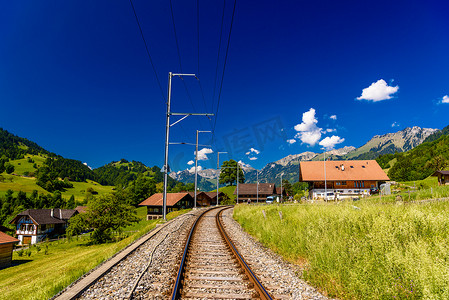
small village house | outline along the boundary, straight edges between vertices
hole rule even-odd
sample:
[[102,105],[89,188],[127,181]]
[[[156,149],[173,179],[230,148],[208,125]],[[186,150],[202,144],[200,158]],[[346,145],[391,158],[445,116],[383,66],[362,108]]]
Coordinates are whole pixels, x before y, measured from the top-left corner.
[[[217,193],[215,192],[203,192],[211,198],[211,205],[217,205]],[[222,203],[221,202],[221,201],[229,199],[229,197],[223,192],[219,192],[218,195],[218,204]]]
[[378,188],[381,183],[389,180],[388,176],[381,168],[375,160],[351,160],[349,161],[312,161],[300,162],[299,169],[299,181],[309,183],[309,198],[313,199],[324,198],[325,188],[325,181],[327,189],[327,198],[338,199],[363,196],[369,196],[371,188]]
[[446,171],[436,171],[430,176],[436,176],[438,179],[438,185],[444,185],[449,184],[449,171],[445,170]]
[[[259,183],[258,188],[258,194],[257,191],[257,183],[253,184],[249,183],[247,184],[239,184],[238,189],[238,194],[239,200],[243,201],[247,201],[249,198],[253,202],[257,202],[257,194],[258,196],[258,200],[265,202],[268,196],[272,196],[277,194],[276,187],[274,183]],[[233,195],[237,195],[237,190],[236,188]]]
[[12,262],[12,256],[14,244],[19,243],[19,240],[6,234],[6,233],[0,231],[0,269],[6,267],[10,266]]
[[16,227],[16,233],[21,245],[26,244],[34,244],[43,240],[48,237],[64,234],[68,224],[68,220],[73,216],[78,213],[76,210],[70,209],[63,209],[56,208],[52,209],[28,209],[18,214],[15,218],[11,220],[10,224],[14,224]]
[[[202,207],[211,206],[212,202],[212,200],[210,196],[207,193],[199,191],[197,193],[197,201],[196,203],[197,207]],[[193,198],[195,197],[194,192],[188,192],[192,197]]]
[[[166,205],[167,209],[167,213],[181,209],[192,208],[194,204],[194,198],[187,192],[183,192],[179,193],[167,193]],[[147,206],[147,220],[161,218],[163,214],[163,193],[156,193],[140,203],[139,206]]]

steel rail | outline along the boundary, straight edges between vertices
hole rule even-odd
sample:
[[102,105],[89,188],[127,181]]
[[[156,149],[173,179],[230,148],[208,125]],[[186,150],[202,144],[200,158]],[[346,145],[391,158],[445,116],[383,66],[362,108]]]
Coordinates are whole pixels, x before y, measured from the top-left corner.
[[249,279],[254,285],[254,287],[259,295],[260,299],[265,300],[272,300],[272,298],[257,277],[252,271],[238,251],[229,237],[226,232],[222,223],[220,219],[224,210],[229,209],[229,207],[221,210],[216,216],[216,222],[220,232],[223,237],[230,248],[234,255],[237,259],[240,265]]
[[[220,219],[222,212],[227,209],[232,208],[228,206],[229,207],[221,207],[221,209],[216,216],[216,222],[220,233],[226,243],[229,247],[236,258],[239,264],[247,276],[249,280],[253,285],[260,299],[267,300],[272,300],[273,299],[266,290],[260,282],[257,277],[252,271],[238,251],[226,233],[222,223]],[[184,279],[184,275],[185,263],[187,256],[188,250],[190,243],[198,222],[203,216],[207,212],[211,211],[211,210],[220,208],[220,207],[216,207],[203,212],[195,221],[192,227],[185,245],[183,254],[176,279],[172,291],[171,297],[169,298],[173,300],[181,298],[181,286]]]
[[181,285],[181,281],[183,281],[184,277],[185,259],[186,261],[187,254],[191,239],[196,228],[198,221],[202,218],[204,214],[214,209],[216,209],[216,207],[206,210],[200,214],[193,224],[186,242],[183,253],[181,261],[179,267],[177,276],[172,290],[172,295],[171,293],[170,299],[179,299],[180,297]]

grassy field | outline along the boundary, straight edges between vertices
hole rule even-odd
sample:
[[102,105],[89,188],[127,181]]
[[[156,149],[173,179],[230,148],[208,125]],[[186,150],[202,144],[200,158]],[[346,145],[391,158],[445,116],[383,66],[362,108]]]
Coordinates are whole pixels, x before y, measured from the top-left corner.
[[329,295],[343,299],[449,299],[449,202],[438,202],[422,204],[375,204],[363,201],[324,205],[276,205],[256,206],[240,205],[235,208],[234,217],[244,228],[258,240],[289,260],[305,267],[303,277]]
[[[37,190],[40,194],[41,193],[47,194],[48,192],[36,184],[36,178],[18,176],[14,175],[9,175],[5,173],[0,174],[5,179],[2,181],[0,181],[0,195],[4,195],[5,192],[10,189],[14,191],[23,191],[27,193],[32,193],[33,190]],[[68,189],[62,193],[63,198],[68,199],[73,195],[74,195],[76,201],[82,202],[86,195],[86,191],[89,187],[94,189],[100,195],[110,193],[113,191],[114,186],[103,186],[91,180],[87,180],[87,182],[71,182],[74,187]]]
[[[75,280],[128,245],[131,242],[155,227],[159,220],[147,221],[143,218],[140,222],[125,229],[128,232],[129,236],[117,242],[98,245],[88,245],[88,235],[70,241],[64,240],[53,242],[40,244],[40,252],[37,247],[31,247],[31,257],[24,254],[21,258],[16,251],[13,255],[13,262],[18,265],[0,270],[0,299],[48,299],[63,289]],[[184,210],[171,213],[166,216],[169,220],[189,210]],[[138,208],[138,216],[144,217],[146,213],[146,208]]]
[[[35,172],[36,170],[33,166],[35,163],[38,167],[43,165],[46,159],[46,157],[44,156],[32,155],[26,155],[24,159],[11,160],[10,162],[14,167],[14,173],[20,175],[24,175],[25,172]],[[28,162],[28,158],[30,158],[35,162]]]
[[429,177],[423,180],[407,182],[402,182],[396,185],[391,185],[392,195],[384,195],[382,196],[378,195],[367,198],[367,201],[372,202],[392,203],[396,202],[397,197],[400,196],[404,202],[415,201],[438,198],[444,198],[449,197],[449,186],[438,186],[438,182],[436,177]]

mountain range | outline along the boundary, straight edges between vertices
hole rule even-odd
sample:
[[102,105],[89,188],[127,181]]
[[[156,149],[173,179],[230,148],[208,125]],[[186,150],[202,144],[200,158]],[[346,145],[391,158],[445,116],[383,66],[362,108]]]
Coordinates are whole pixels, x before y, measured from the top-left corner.
[[[414,126],[415,127],[409,127],[397,132],[374,136],[366,143],[360,147],[347,146],[342,148],[326,151],[326,159],[337,160],[374,159],[383,154],[405,152],[412,149],[421,144],[428,138],[440,135],[441,130]],[[254,184],[257,180],[257,173],[258,171],[259,182],[273,182],[279,185],[281,180],[280,174],[283,174],[283,178],[293,182],[298,181],[299,171],[298,165],[300,161],[323,160],[325,154],[308,151],[302,153],[289,155],[276,161],[268,163],[263,169],[257,170],[248,165],[242,165],[245,175],[245,182]],[[214,189],[216,185],[217,170],[213,169],[206,169],[198,172],[198,185],[200,189],[207,190]],[[194,182],[194,174],[185,169],[184,171],[174,172],[170,174],[172,178],[185,183]]]

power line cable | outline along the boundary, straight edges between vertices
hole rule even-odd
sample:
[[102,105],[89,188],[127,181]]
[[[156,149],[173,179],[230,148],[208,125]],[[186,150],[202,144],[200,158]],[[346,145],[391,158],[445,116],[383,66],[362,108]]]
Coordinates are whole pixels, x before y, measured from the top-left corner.
[[[216,86],[217,84],[218,69],[219,65],[219,61],[221,46],[223,29],[225,10],[225,8],[226,0],[224,0],[223,3],[223,9],[221,22],[220,35],[218,47],[218,51],[216,67],[215,74],[214,84],[213,95],[213,105],[215,101]],[[212,109],[213,111],[213,106]]]
[[[173,27],[176,45],[178,57],[178,60],[181,73],[183,73],[181,57],[176,28],[175,22],[174,15],[172,0],[169,1],[171,14]],[[186,93],[194,111],[195,112],[197,111],[194,104],[193,103],[192,98],[189,91],[187,86],[183,78],[180,76],[186,91]],[[197,119],[200,126],[201,126],[201,124],[200,120]]]
[[229,33],[226,51],[225,55],[224,64],[221,80],[218,98],[216,111],[215,116],[215,120],[214,125],[213,132],[215,132],[216,125],[218,117],[219,104],[220,104],[222,90],[223,82],[226,66],[227,59],[230,43],[231,36],[233,23],[235,14],[236,2],[238,0],[234,0],[233,12],[232,15]]
[[[146,50],[148,56],[153,70],[163,99],[166,101],[165,95],[162,86],[158,77],[156,69],[149,51],[149,49],[141,27],[140,22],[139,20],[134,6],[132,0],[130,0],[130,3],[136,20],[141,36],[145,46]],[[186,132],[181,123],[180,125],[181,129],[184,133],[186,136]]]
[[136,20],[141,36],[145,46],[146,51],[150,61],[150,63],[154,72],[159,88],[161,92],[162,98],[166,101],[164,92],[162,88],[162,86],[158,77],[156,69],[149,51],[149,49],[142,30],[135,8],[133,4],[132,0],[130,0],[130,3]]

